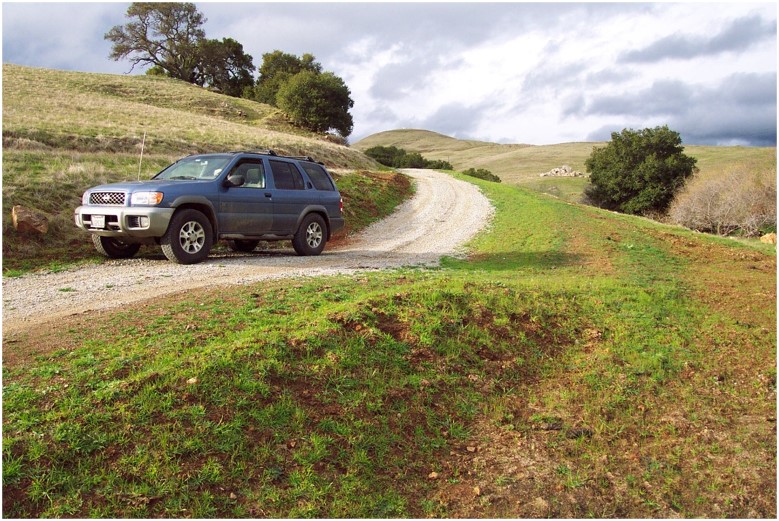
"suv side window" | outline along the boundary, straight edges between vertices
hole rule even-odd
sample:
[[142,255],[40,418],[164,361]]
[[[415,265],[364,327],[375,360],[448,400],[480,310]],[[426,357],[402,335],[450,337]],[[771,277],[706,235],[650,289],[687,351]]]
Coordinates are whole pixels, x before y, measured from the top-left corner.
[[317,190],[336,191],[331,180],[324,169],[319,165],[312,163],[301,162],[301,165],[308,175]]
[[228,178],[236,175],[241,175],[244,177],[245,181],[241,188],[265,188],[265,176],[264,167],[260,159],[241,159],[228,175]]
[[305,187],[302,176],[294,164],[288,162],[273,160],[269,161],[276,189],[297,190],[303,190]]

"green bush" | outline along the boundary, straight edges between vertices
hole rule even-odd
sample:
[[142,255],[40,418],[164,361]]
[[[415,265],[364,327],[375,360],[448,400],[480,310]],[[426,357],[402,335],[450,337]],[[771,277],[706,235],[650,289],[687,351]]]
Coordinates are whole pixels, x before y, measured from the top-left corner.
[[442,160],[429,160],[425,158],[418,152],[407,152],[406,150],[393,146],[376,146],[366,150],[365,154],[386,166],[397,168],[425,168],[447,170],[454,170],[451,164]]
[[585,190],[585,197],[596,206],[629,214],[645,214],[666,211],[677,191],[682,188],[686,179],[692,175],[695,169],[696,160],[684,154],[680,135],[664,126],[637,131],[626,129],[621,133],[612,132],[612,141],[602,148],[594,148],[585,165],[590,174],[590,184]]
[[461,172],[466,175],[484,180],[500,183],[501,179],[490,171],[485,169],[480,169],[470,168]]

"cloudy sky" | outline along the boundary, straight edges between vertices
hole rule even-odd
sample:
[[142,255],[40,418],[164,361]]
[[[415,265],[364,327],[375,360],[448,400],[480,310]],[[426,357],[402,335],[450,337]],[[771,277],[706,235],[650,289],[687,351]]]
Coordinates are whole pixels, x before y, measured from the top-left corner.
[[[207,19],[204,29],[208,38],[232,37],[240,42],[259,67],[263,54],[277,49],[297,55],[312,53],[325,69],[342,77],[352,92],[354,125],[352,143],[375,132],[400,128],[423,128],[455,137],[507,143],[548,144],[576,141],[610,140],[610,132],[666,125],[680,133],[685,144],[776,146],[777,119],[777,3],[352,3],[248,3],[194,2]],[[4,3],[2,7],[2,62],[59,69],[123,74],[129,71],[130,63],[109,61],[110,44],[102,37],[112,26],[124,24],[128,3]]]

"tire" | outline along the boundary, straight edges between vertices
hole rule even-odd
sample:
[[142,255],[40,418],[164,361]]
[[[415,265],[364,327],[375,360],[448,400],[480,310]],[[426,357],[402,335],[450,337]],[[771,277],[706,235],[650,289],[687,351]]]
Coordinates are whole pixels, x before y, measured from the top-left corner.
[[235,252],[250,253],[256,248],[259,243],[259,240],[229,240],[228,245],[231,250]]
[[98,252],[107,257],[115,259],[124,259],[133,257],[139,250],[141,245],[137,243],[126,242],[114,237],[104,237],[92,234],[92,238],[93,244]]
[[186,209],[175,213],[166,232],[161,239],[161,247],[165,255],[170,261],[182,264],[192,264],[201,262],[207,258],[213,243],[213,232],[210,221],[203,213],[192,209]]
[[310,256],[319,255],[324,249],[327,235],[327,231],[324,219],[319,214],[309,214],[302,221],[292,241],[294,249],[298,255],[305,256]]

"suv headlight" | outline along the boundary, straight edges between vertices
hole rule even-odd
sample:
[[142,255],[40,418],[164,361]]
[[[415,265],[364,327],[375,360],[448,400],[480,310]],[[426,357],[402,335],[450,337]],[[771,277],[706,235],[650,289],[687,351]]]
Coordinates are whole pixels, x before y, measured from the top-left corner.
[[85,191],[82,195],[82,205],[88,205],[89,203],[89,199],[90,193],[89,191]]
[[131,197],[131,205],[156,205],[160,203],[163,199],[163,192],[134,192]]

